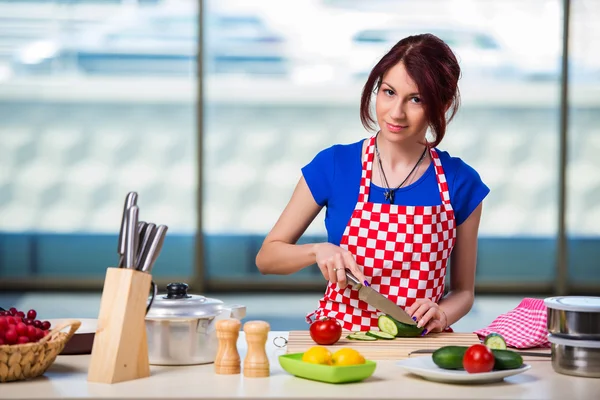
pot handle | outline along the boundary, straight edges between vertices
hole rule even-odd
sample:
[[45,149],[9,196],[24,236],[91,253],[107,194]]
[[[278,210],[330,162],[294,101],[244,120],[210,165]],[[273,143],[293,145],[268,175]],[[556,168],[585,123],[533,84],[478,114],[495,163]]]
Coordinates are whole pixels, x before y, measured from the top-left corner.
[[152,282],[151,280],[151,295],[148,301],[145,314],[147,315],[153,303],[155,298],[158,294],[158,287],[153,280]]

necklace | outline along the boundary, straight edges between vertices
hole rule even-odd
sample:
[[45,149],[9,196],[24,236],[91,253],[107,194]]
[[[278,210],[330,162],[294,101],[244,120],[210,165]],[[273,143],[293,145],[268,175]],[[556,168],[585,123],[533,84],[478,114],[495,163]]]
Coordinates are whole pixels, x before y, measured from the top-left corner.
[[396,188],[392,189],[389,186],[382,164],[380,155],[377,144],[377,140],[375,140],[375,149],[379,167],[384,182],[387,189],[384,194],[385,199],[390,202],[390,205],[394,203],[395,192],[405,184],[410,177],[415,171],[425,157],[427,150],[426,146],[421,156],[412,169],[403,181]]

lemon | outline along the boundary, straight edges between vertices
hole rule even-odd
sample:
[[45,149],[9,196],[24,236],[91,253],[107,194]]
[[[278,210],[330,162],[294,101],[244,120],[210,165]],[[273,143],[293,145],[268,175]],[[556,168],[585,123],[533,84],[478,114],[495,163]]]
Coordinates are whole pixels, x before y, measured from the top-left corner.
[[320,346],[314,346],[305,352],[302,357],[302,361],[310,363],[317,364],[331,365],[332,357],[331,352],[327,348]]
[[332,356],[332,362],[334,366],[343,366],[363,364],[365,363],[365,359],[358,351],[351,348],[342,348],[334,353]]

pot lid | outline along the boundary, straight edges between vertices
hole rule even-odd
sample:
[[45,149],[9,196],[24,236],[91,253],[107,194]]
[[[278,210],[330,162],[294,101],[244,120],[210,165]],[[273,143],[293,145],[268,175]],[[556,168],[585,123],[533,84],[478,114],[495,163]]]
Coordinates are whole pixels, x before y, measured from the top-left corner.
[[563,345],[573,347],[596,348],[600,348],[600,341],[594,340],[590,340],[570,339],[549,334],[548,337],[549,342],[559,345]]
[[545,299],[544,301],[545,305],[549,308],[560,310],[569,311],[592,312],[600,312],[600,297],[584,296],[558,296]]
[[208,298],[200,295],[191,295],[187,293],[188,289],[188,285],[184,283],[169,283],[167,286],[167,293],[163,295],[157,295],[145,319],[174,319],[197,318],[207,318],[216,316],[220,314],[223,308],[223,302],[217,299]]

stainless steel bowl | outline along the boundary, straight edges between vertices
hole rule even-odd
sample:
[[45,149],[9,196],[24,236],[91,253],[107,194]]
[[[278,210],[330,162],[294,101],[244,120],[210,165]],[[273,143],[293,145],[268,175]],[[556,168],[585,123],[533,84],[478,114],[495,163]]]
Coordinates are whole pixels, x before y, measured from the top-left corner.
[[557,336],[571,339],[590,340],[600,340],[600,297],[580,296],[562,296],[547,298],[544,302],[547,308],[547,327],[550,334]]
[[600,341],[589,341],[569,339],[552,335],[549,335],[549,341],[551,342],[552,364],[554,370],[558,373],[583,377],[600,378]]

